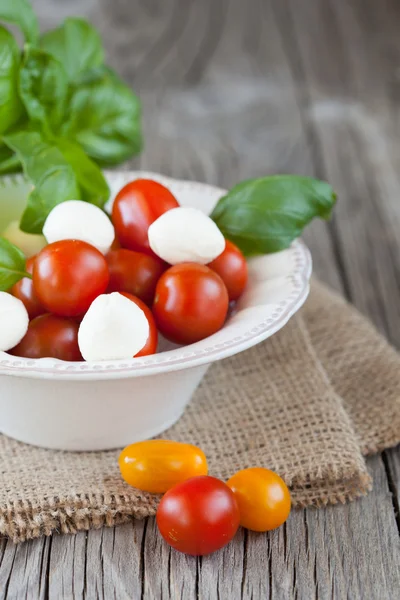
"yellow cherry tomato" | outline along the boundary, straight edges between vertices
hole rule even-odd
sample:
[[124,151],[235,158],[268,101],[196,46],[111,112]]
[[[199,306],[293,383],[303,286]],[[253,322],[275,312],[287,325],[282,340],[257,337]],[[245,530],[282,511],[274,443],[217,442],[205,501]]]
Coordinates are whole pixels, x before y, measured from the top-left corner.
[[202,450],[193,445],[165,440],[151,440],[133,444],[125,448],[120,455],[119,464],[123,479],[130,485],[140,490],[155,493],[164,493],[177,484],[193,477],[207,475],[208,471],[207,460]]
[[289,491],[284,481],[274,472],[264,468],[251,468],[238,471],[226,484],[232,489],[238,504],[242,526],[253,531],[264,532],[277,528],[287,520],[291,507],[291,500]]

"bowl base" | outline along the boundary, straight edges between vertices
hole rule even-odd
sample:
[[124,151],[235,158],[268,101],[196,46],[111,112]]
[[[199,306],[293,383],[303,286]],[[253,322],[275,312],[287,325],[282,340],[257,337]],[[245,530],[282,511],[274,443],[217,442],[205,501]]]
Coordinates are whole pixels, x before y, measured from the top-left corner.
[[45,380],[0,376],[0,430],[3,434],[22,442],[44,448],[71,451],[95,451],[115,449],[156,436],[172,426],[180,417],[209,366],[204,365],[195,368],[145,377],[138,377],[105,381],[93,381],[81,382],[65,380]]
[[23,434],[21,435],[19,431],[0,431],[0,433],[17,441],[32,446],[46,449],[62,451],[81,452],[109,451],[123,448],[133,443],[147,440],[158,436],[171,427],[180,419],[184,411],[181,411],[171,419],[158,426],[140,433],[135,436],[130,435],[124,439],[121,438],[115,445],[100,445],[98,448],[91,444],[89,449],[86,443],[81,446],[83,447],[65,448],[65,444],[44,445],[38,441],[33,443],[31,434],[26,440]]

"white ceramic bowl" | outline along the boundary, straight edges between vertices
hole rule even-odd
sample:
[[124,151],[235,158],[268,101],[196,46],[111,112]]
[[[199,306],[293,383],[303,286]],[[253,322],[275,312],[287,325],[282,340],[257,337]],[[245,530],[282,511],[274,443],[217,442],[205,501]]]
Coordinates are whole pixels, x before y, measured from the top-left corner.
[[[247,349],[264,340],[282,328],[303,304],[308,294],[311,271],[311,256],[303,242],[297,240],[289,249],[279,253],[255,258],[249,261],[249,285],[238,304],[238,310],[218,333],[200,342],[182,348],[162,343],[163,351],[153,356],[128,360],[96,363],[71,363],[49,358],[37,360],[18,358],[0,352],[0,432],[24,442],[48,448],[68,450],[95,450],[116,448],[158,435],[178,420],[211,363]],[[209,214],[225,190],[205,184],[176,180],[152,173],[136,172],[109,172],[107,176],[113,195],[126,183],[138,177],[153,178],[168,186],[182,205],[194,206]],[[23,208],[28,188],[22,178],[18,176],[0,179],[0,226],[4,227],[10,219],[16,218]]]

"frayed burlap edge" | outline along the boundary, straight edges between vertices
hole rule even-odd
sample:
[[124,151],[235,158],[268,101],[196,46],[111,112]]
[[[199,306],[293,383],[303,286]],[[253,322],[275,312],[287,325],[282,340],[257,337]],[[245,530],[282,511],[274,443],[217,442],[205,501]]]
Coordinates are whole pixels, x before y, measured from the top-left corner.
[[[147,494],[138,493],[135,497],[115,496],[106,498],[102,495],[78,496],[44,502],[40,507],[33,507],[28,503],[20,503],[12,509],[8,508],[2,514],[0,520],[0,534],[18,543],[44,536],[49,536],[55,533],[62,534],[75,534],[81,531],[111,527],[135,520],[155,516],[160,497]],[[365,495],[372,489],[372,481],[369,475],[365,474],[351,478],[328,482],[322,478],[320,485],[318,481],[291,488],[292,506],[299,509],[310,507],[318,508],[333,504],[345,503]],[[329,494],[323,491],[329,484]]]
[[121,524],[133,519],[141,519],[155,515],[159,499],[153,496],[140,494],[129,499],[124,496],[116,496],[106,499],[104,495],[79,496],[62,499],[55,499],[42,503],[40,507],[33,507],[26,503],[19,503],[13,508],[7,508],[0,517],[0,534],[9,538],[15,543],[22,542],[44,536],[49,536],[54,533],[73,534],[83,530],[98,529],[104,526],[110,527]]

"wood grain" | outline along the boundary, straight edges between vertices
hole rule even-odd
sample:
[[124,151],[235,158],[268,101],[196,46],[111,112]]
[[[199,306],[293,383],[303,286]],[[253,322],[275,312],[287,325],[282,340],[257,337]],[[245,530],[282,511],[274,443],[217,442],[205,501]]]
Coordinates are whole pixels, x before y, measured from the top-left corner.
[[[314,223],[306,234],[318,276],[348,296],[400,349],[400,205],[398,198],[400,184],[399,117],[400,6],[393,0],[351,0],[342,3],[329,0],[206,0],[195,2],[184,0],[85,0],[62,3],[56,0],[35,0],[43,25],[54,26],[60,12],[87,14],[102,31],[110,62],[141,95],[145,110],[145,152],[131,164],[178,177],[202,180],[228,187],[243,178],[274,172],[290,172],[314,175],[329,179],[340,195],[333,223]],[[400,589],[400,543],[398,523],[400,488],[400,449],[395,449],[368,461],[375,485],[371,495],[349,505],[294,512],[284,527],[266,536],[241,531],[233,543],[216,555],[195,560],[172,551],[160,540],[153,520],[132,523],[116,528],[38,540],[16,547],[10,542],[0,541],[0,598],[95,598],[272,599],[329,599],[396,600]]]

